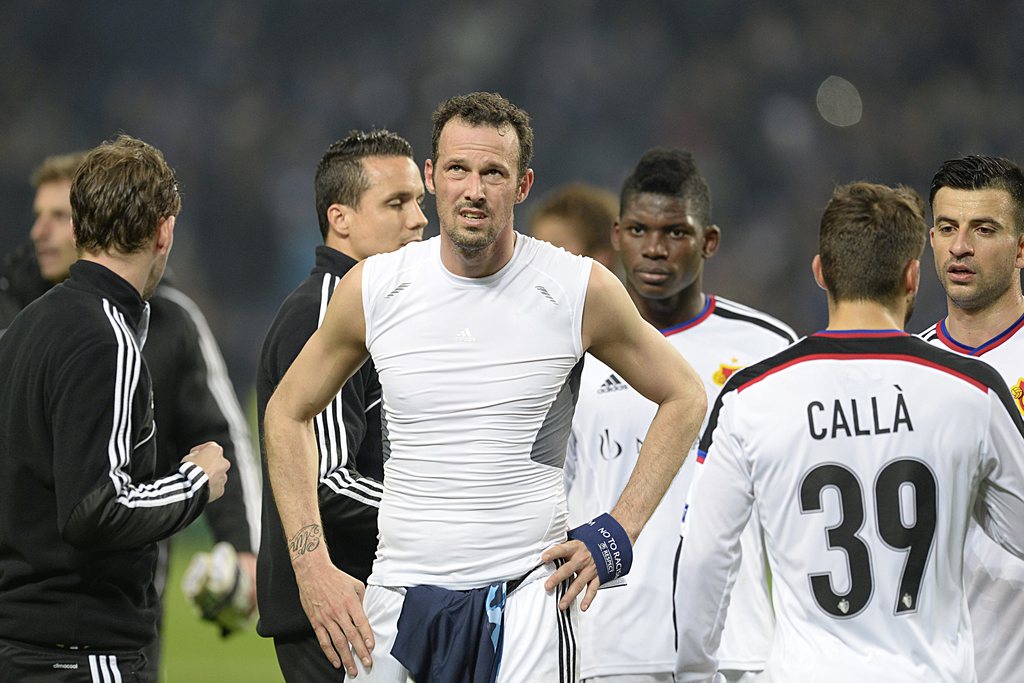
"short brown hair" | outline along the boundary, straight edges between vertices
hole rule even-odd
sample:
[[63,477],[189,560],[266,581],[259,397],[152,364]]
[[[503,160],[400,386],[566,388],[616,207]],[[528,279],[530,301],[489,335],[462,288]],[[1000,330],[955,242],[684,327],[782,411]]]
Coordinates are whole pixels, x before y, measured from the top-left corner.
[[557,189],[545,195],[530,217],[530,228],[532,233],[535,225],[544,218],[551,217],[563,219],[576,227],[577,234],[582,238],[585,254],[591,254],[600,249],[611,249],[610,232],[618,212],[616,197],[607,190],[582,183],[573,183]]
[[67,154],[48,156],[33,173],[30,180],[33,188],[38,189],[42,184],[58,181],[72,181],[77,170],[88,153],[84,151],[78,151]]
[[867,300],[890,304],[902,294],[902,277],[908,262],[920,258],[925,245],[927,230],[924,218],[924,203],[917,191],[902,185],[894,187],[864,182],[854,182],[835,189],[821,219],[819,251],[823,278],[830,294],[835,301]]
[[490,126],[500,130],[506,126],[511,126],[517,134],[519,146],[518,173],[520,179],[525,174],[532,159],[533,143],[533,133],[527,113],[497,93],[483,92],[476,92],[468,94],[455,96],[441,103],[433,113],[432,150],[432,162],[437,163],[438,145],[441,133],[446,123],[452,119],[458,119],[472,126]]
[[124,254],[138,252],[152,239],[161,220],[179,214],[181,203],[180,195],[173,170],[167,165],[160,150],[138,139],[122,134],[115,139],[104,143],[89,152],[73,179],[71,190],[72,219],[76,241],[80,249],[89,252],[99,252],[111,249]]

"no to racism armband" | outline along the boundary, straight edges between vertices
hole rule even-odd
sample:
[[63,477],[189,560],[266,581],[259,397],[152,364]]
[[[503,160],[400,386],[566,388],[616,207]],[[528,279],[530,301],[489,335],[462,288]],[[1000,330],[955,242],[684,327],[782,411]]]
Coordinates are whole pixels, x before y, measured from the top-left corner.
[[629,573],[632,561],[632,546],[628,535],[619,523],[608,513],[605,513],[569,531],[568,536],[569,540],[579,540],[587,547],[594,559],[600,584],[617,579]]

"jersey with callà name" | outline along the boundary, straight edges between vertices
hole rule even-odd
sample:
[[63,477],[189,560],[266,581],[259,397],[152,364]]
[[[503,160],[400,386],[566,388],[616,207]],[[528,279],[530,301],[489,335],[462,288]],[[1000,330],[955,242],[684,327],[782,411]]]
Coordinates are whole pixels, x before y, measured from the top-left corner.
[[1002,379],[989,365],[937,349],[920,339],[897,331],[868,333],[821,332],[733,376],[715,403],[699,448],[706,454],[691,499],[679,570],[695,584],[682,598],[692,619],[681,624],[676,681],[709,681],[716,668],[713,655],[739,562],[740,534],[750,515],[760,519],[771,573],[776,629],[765,672],[767,680],[860,683],[867,681],[920,681],[962,683],[975,680],[972,642],[962,572],[965,539],[971,514],[986,532],[1018,556],[1024,555],[1024,421]]
[[[976,669],[980,683],[1000,683],[1024,679],[1024,639],[1019,632],[1024,619],[1024,562],[1009,553],[983,533],[976,525],[972,523],[965,550],[965,585],[974,635]],[[969,347],[954,340],[945,326],[945,321],[941,321],[921,334],[922,338],[937,346],[986,361],[1002,375],[1018,408],[1024,413],[1024,331],[1024,316],[1003,332],[978,347]]]
[[[585,678],[618,674],[672,672],[675,664],[673,590],[676,585],[675,560],[679,542],[680,519],[695,466],[694,447],[637,541],[632,569],[624,585],[603,590],[580,620],[581,674]],[[589,355],[585,362],[578,404],[573,424],[567,468],[570,523],[574,527],[614,507],[637,461],[639,450],[657,407],[634,390],[607,366]],[[702,377],[710,405],[731,373],[777,352],[797,338],[792,329],[772,317],[725,299],[708,296],[703,311],[694,319],[661,331]],[[746,598],[729,614],[728,641],[722,646],[722,655],[734,668],[761,669],[772,629],[772,615],[757,529],[752,527],[744,537],[750,548],[740,584]],[[688,590],[687,577],[679,577],[679,590]]]
[[369,583],[387,586],[435,585],[460,591],[518,577],[539,565],[542,551],[566,539],[567,516],[562,469],[579,380],[582,349],[582,314],[592,261],[518,233],[512,259],[496,273],[482,278],[463,278],[450,273],[440,260],[440,238],[410,244],[395,252],[369,257],[364,263],[362,295],[366,324],[366,344],[378,373],[382,391],[384,484],[378,516],[379,544]]

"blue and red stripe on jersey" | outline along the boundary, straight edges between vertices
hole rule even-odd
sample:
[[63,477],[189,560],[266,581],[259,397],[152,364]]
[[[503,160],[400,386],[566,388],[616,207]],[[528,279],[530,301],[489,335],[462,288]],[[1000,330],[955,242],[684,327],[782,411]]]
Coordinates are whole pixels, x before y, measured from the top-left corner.
[[998,347],[1009,339],[1024,326],[1024,314],[1009,327],[991,339],[976,347],[972,347],[961,343],[952,338],[946,326],[946,319],[941,320],[936,327],[937,338],[947,346],[957,352],[973,356],[979,356]]
[[699,324],[708,318],[714,310],[716,305],[716,298],[712,295],[707,295],[704,306],[696,316],[688,320],[673,326],[659,330],[665,337],[667,337],[691,328]]

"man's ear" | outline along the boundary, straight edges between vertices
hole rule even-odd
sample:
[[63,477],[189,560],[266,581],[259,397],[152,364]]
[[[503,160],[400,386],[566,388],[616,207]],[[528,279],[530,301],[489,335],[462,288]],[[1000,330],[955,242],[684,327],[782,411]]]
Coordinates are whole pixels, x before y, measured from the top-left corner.
[[346,239],[350,238],[350,218],[351,208],[346,205],[336,203],[328,206],[327,211],[328,231],[339,237]]
[[820,254],[816,254],[812,260],[812,271],[816,282],[822,290],[828,291],[822,272],[822,266]]
[[920,281],[920,261],[917,259],[911,259],[905,268],[904,273],[904,283],[905,294],[913,296],[918,292]]
[[424,163],[424,178],[427,191],[432,194],[436,194],[433,177],[433,165],[432,160],[428,158]]
[[715,254],[720,245],[720,241],[721,233],[720,228],[713,224],[704,228],[704,242],[702,248],[702,255],[705,259],[709,258]]
[[158,253],[165,253],[169,251],[173,242],[173,233],[176,220],[176,216],[167,216],[158,223],[154,246]]
[[534,181],[534,172],[532,168],[528,168],[520,180],[515,203],[521,203],[527,198]]

